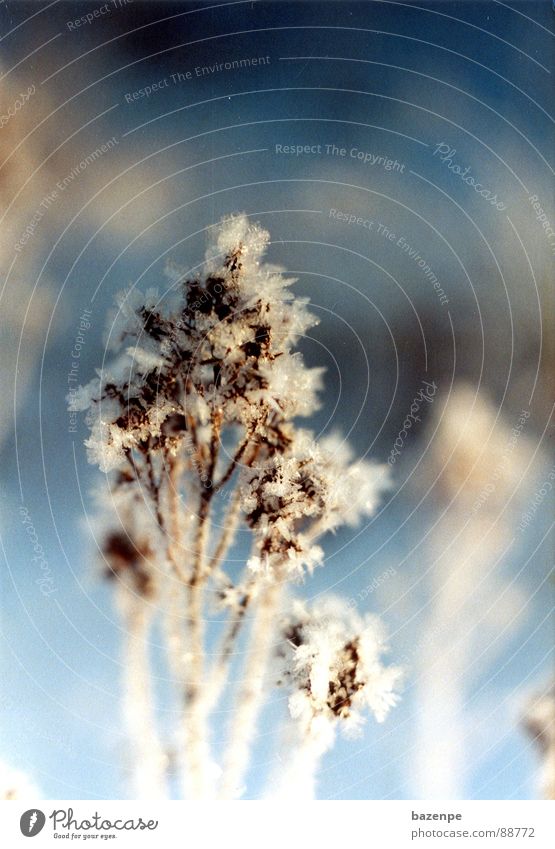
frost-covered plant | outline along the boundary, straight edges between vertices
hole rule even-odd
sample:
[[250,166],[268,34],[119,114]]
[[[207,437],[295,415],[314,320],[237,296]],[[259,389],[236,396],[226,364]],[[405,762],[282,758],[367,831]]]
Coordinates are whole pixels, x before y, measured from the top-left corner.
[[540,781],[542,794],[546,799],[555,799],[555,680],[542,692],[537,694],[529,703],[523,718],[524,727],[537,744],[541,759]]
[[[168,290],[161,298],[156,290],[122,292],[109,330],[108,345],[117,352],[113,362],[70,398],[72,410],[86,410],[90,436],[86,442],[89,459],[108,474],[109,495],[101,496],[102,549],[109,574],[114,578],[135,667],[128,679],[128,723],[133,734],[149,738],[137,747],[136,794],[162,786],[164,759],[155,733],[147,653],[148,632],[156,616],[162,618],[172,676],[179,688],[183,717],[174,748],[183,767],[185,796],[240,796],[251,743],[265,691],[265,676],[280,636],[275,627],[285,603],[283,589],[287,581],[298,581],[324,560],[319,538],[344,524],[353,524],[372,514],[387,483],[387,467],[356,459],[338,434],[317,440],[310,430],[298,428],[294,420],[317,409],[323,369],[306,367],[295,345],[317,321],[307,308],[307,300],[293,297],[290,280],[280,268],[262,262],[269,235],[242,215],[224,220],[207,255],[203,273],[192,278],[174,264],[167,266]],[[313,722],[303,721],[307,736],[318,718],[351,724],[367,706],[380,718],[392,701],[391,692],[395,675],[379,666],[379,639],[371,626],[351,614],[347,620],[336,603],[336,618],[327,617],[320,648],[335,655],[299,661],[304,652],[318,652],[318,608],[313,625],[303,625],[308,648],[282,653],[281,664],[289,657],[290,668],[281,675],[300,687],[290,706],[297,717],[310,677],[327,664],[336,693],[327,706],[312,693]],[[253,609],[243,671],[221,765],[212,763],[208,720],[226,686],[235,645]],[[216,597],[228,620],[216,660],[208,664],[204,623],[208,593]],[[250,531],[251,553],[241,574],[226,560],[240,524]]]
[[398,700],[395,691],[400,675],[398,667],[384,667],[381,658],[385,645],[383,629],[378,619],[370,614],[362,618],[344,599],[329,595],[310,606],[298,600],[291,603],[280,624],[281,638],[278,651],[278,683],[289,690],[289,709],[292,720],[289,737],[293,742],[293,752],[281,776],[275,776],[271,796],[297,798],[302,794],[312,795],[317,770],[321,757],[334,743],[336,732],[340,727],[347,736],[356,736],[365,720],[365,712],[370,711],[378,722],[383,722],[389,709]]
[[291,606],[291,613],[284,618],[282,628],[284,642],[280,654],[283,661],[282,680],[292,691],[289,701],[290,715],[299,721],[304,733],[312,735],[319,733],[320,729],[333,729],[341,721],[346,732],[355,733],[364,721],[363,711],[368,708],[379,722],[383,721],[389,709],[397,701],[393,690],[400,672],[394,667],[385,668],[381,662],[384,640],[380,622],[371,616],[362,618],[342,599],[328,595],[309,608],[305,603],[295,600]]

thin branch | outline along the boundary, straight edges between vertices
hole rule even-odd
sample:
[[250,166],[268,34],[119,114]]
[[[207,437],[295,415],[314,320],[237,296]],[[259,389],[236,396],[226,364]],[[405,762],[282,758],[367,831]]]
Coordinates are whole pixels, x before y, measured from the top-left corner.
[[224,769],[220,793],[221,798],[227,799],[238,798],[242,794],[244,777],[247,767],[251,744],[255,734],[257,721],[264,699],[264,679],[273,644],[276,613],[279,607],[282,585],[274,581],[266,586],[257,600],[257,608],[250,636],[249,646],[245,662],[243,682],[238,694],[230,731],[229,743],[224,758]]
[[216,574],[223,563],[229,549],[233,543],[237,529],[241,516],[241,494],[238,489],[234,492],[232,501],[224,518],[224,525],[219,539],[213,554],[210,558],[206,570],[206,577]]
[[[207,715],[203,708],[202,689],[204,682],[204,630],[203,577],[205,570],[205,556],[210,517],[210,505],[214,490],[201,488],[196,529],[193,544],[193,563],[186,596],[190,665],[190,677],[185,686],[184,699],[187,710],[183,722],[183,735],[187,757],[187,773],[185,779],[185,790],[194,798],[206,798],[210,793],[210,783],[209,770],[210,765],[209,738]],[[213,475],[216,464],[219,445],[219,430],[222,419],[215,414],[212,421],[212,433],[210,447],[209,474]]]
[[143,600],[137,597],[126,586],[119,589],[119,604],[124,616],[126,639],[124,662],[124,705],[125,717],[132,746],[134,790],[135,799],[167,799],[166,776],[167,758],[160,744],[156,728],[151,685],[151,674],[148,661],[148,635],[150,624],[150,618]]
[[253,599],[253,592],[249,589],[244,594],[240,602],[236,617],[229,622],[216,659],[210,671],[209,682],[204,701],[207,711],[214,710],[220,698],[229,676],[231,658],[244,623],[247,611]]
[[213,492],[215,493],[221,490],[231,478],[238,464],[250,443],[251,435],[247,435],[237,449],[227,469],[217,484],[213,488]]
[[181,562],[184,549],[182,535],[182,514],[180,496],[181,479],[183,471],[182,461],[169,455],[168,460],[168,492],[169,514],[170,521],[169,528],[164,527],[167,538],[167,553],[170,564],[180,580],[187,584],[189,578]]

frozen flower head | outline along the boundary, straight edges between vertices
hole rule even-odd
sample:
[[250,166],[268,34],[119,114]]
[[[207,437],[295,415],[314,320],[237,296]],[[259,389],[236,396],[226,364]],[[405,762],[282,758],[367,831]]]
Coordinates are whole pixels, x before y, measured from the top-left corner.
[[293,297],[290,287],[294,280],[284,277],[281,269],[261,262],[269,235],[242,215],[224,221],[207,256],[205,276],[189,279],[174,266],[168,269],[175,290],[167,303],[159,302],[153,290],[143,295],[135,291],[120,294],[117,313],[112,323],[111,338],[120,355],[114,363],[69,400],[73,410],[87,410],[91,436],[88,441],[89,458],[106,471],[123,466],[131,453],[170,449],[177,452],[187,430],[204,425],[217,418],[224,424],[243,426],[252,439],[275,430],[281,420],[311,413],[317,406],[316,394],[321,382],[321,369],[307,369],[293,348],[301,336],[317,322],[307,309],[307,300]]
[[284,444],[280,453],[273,453],[244,472],[243,500],[242,504],[246,519],[259,542],[259,555],[251,561],[251,568],[258,571],[263,567],[279,576],[301,576],[305,568],[310,571],[323,558],[323,551],[313,542],[317,537],[343,524],[355,525],[365,516],[373,515],[381,493],[389,484],[388,467],[361,461],[355,462],[350,448],[337,436],[326,437],[318,442],[309,430],[297,430]]
[[[316,321],[307,308],[307,300],[293,297],[290,280],[279,268],[262,262],[269,235],[242,215],[226,219],[218,228],[207,256],[202,277],[189,278],[174,265],[167,267],[173,290],[163,302],[154,291],[121,293],[108,336],[118,355],[109,368],[71,398],[72,409],[86,409],[91,433],[87,442],[89,459],[105,471],[118,470],[118,479],[139,482],[157,505],[158,525],[162,531],[163,476],[178,467],[189,475],[190,488],[200,487],[206,505],[211,493],[223,487],[240,464],[241,513],[254,534],[255,550],[249,564],[252,572],[263,572],[279,580],[301,576],[323,560],[323,552],[316,542],[321,535],[344,524],[354,525],[374,512],[383,489],[388,485],[387,468],[356,459],[339,436],[328,436],[317,442],[312,432],[294,427],[294,418],[314,412],[323,369],[308,369],[294,346]],[[239,432],[238,450],[230,453],[218,450],[231,433],[234,440]],[[225,472],[225,454],[232,461]]]
[[384,666],[381,661],[384,645],[380,623],[373,617],[360,617],[342,600],[331,596],[317,602],[310,608],[298,601],[294,603],[291,615],[283,623],[280,653],[283,665],[281,681],[292,691],[289,701],[290,714],[300,725],[305,735],[332,735],[337,722],[349,732],[356,731],[364,720],[364,712],[369,709],[379,722],[383,721],[389,709],[396,701],[394,690],[400,676],[399,668]]
[[535,698],[530,701],[523,719],[523,724],[526,730],[537,744],[542,759],[541,776],[541,783],[544,796],[549,799],[555,799],[555,680],[543,693],[537,694]]

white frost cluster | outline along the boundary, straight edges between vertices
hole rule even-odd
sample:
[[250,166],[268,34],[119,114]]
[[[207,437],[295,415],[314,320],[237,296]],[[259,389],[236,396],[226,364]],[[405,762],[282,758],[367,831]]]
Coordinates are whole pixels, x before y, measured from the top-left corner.
[[289,709],[292,717],[300,724],[304,736],[319,739],[324,747],[331,743],[338,723],[348,732],[355,734],[364,721],[364,711],[369,710],[379,722],[383,721],[390,707],[396,703],[395,688],[399,682],[400,672],[398,668],[384,666],[381,659],[384,649],[384,637],[379,621],[373,616],[361,617],[340,598],[329,596],[318,601],[310,608],[298,601],[294,602],[291,614],[283,624],[280,654],[283,666],[281,679],[291,690]]
[[253,529],[258,543],[257,554],[248,563],[254,572],[280,573],[301,577],[305,568],[309,571],[323,559],[323,551],[314,542],[315,538],[344,524],[356,525],[364,516],[373,515],[381,493],[389,484],[388,467],[361,460],[355,461],[348,445],[337,435],[328,436],[317,442],[312,431],[300,429],[292,432],[282,452],[273,454],[244,471],[243,499],[242,504],[248,523]]
[[228,219],[221,225],[215,245],[208,250],[204,279],[184,279],[174,265],[167,270],[176,290],[163,304],[152,289],[145,294],[133,290],[120,295],[110,334],[113,346],[125,349],[113,365],[69,399],[72,411],[87,411],[91,435],[87,442],[90,461],[106,471],[124,466],[129,450],[144,451],[167,446],[168,428],[175,443],[183,437],[188,417],[203,426],[215,415],[221,416],[223,423],[244,426],[251,437],[273,438],[277,421],[299,415],[307,415],[316,410],[322,370],[305,368],[301,355],[291,350],[301,336],[318,321],[307,310],[307,299],[295,298],[289,287],[295,280],[284,276],[280,268],[261,262],[269,235],[242,215]]

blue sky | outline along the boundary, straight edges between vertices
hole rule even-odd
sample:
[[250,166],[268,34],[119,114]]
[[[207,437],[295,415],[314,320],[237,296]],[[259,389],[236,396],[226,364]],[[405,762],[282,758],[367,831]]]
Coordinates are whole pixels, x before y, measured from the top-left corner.
[[[2,245],[2,278],[15,301],[39,314],[32,335],[28,319],[6,330],[7,348],[33,349],[33,361],[21,361],[29,380],[15,389],[18,406],[2,445],[2,627],[2,759],[30,773],[47,798],[124,798],[125,737],[119,706],[120,630],[109,587],[96,576],[93,538],[86,526],[91,487],[101,474],[87,464],[82,442],[87,429],[69,432],[65,400],[71,356],[83,308],[93,311],[79,360],[79,380],[88,381],[102,358],[104,320],[115,293],[125,285],[157,285],[168,256],[192,268],[203,260],[207,229],[229,212],[245,211],[271,230],[270,258],[298,275],[297,292],[309,295],[322,322],[302,345],[307,361],[329,369],[323,407],[311,424],[318,430],[343,429],[358,449],[384,461],[421,379],[437,380],[441,405],[461,381],[481,390],[510,426],[524,405],[532,412],[525,436],[538,454],[511,507],[518,517],[549,470],[544,433],[547,415],[540,341],[550,297],[551,248],[533,202],[555,221],[552,190],[553,123],[550,113],[554,21],[549,2],[309,3],[155,4],[111,11],[76,29],[67,26],[96,6],[83,4],[1,4],[2,63],[15,96],[23,85],[39,89],[14,131],[13,146],[31,129],[21,149],[30,153],[9,191],[31,177],[7,215],[11,242]],[[429,455],[425,423],[408,441],[393,493],[376,519],[360,533],[346,530],[326,542],[327,565],[297,591],[308,597],[330,590],[354,598],[390,567],[396,579],[364,597],[359,608],[382,614],[391,635],[391,658],[405,658],[408,669],[404,697],[382,727],[369,722],[360,741],[340,741],[325,762],[318,788],[320,798],[411,798],[419,795],[413,760],[421,705],[412,647],[420,642],[435,608],[429,568],[441,493],[427,494],[417,465]],[[464,770],[457,785],[467,798],[532,798],[536,793],[536,752],[518,726],[520,705],[551,673],[549,531],[552,503],[548,497],[499,565],[500,587],[514,583],[525,602],[525,615],[492,661],[462,678]],[[277,693],[262,720],[248,790],[258,797],[275,758],[278,720],[286,712],[283,694]],[[118,143],[89,166],[58,197],[15,262],[13,245],[48,192],[89,154],[113,137]],[[55,593],[47,597],[36,588],[37,568],[20,515],[21,503],[28,510],[54,579]],[[432,284],[398,240],[404,238],[441,281],[449,303],[441,304]],[[171,712],[159,653],[153,645],[162,718]],[[460,177],[464,168],[501,202],[501,211]],[[373,223],[373,228],[336,219],[330,209]],[[251,64],[227,70],[224,64],[246,59]],[[299,155],[281,152],[287,145],[304,148]],[[156,84],[157,92],[131,97]]]

